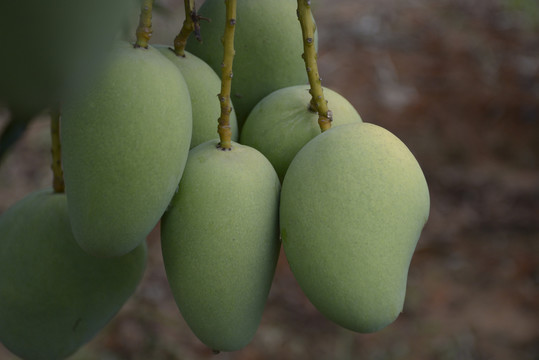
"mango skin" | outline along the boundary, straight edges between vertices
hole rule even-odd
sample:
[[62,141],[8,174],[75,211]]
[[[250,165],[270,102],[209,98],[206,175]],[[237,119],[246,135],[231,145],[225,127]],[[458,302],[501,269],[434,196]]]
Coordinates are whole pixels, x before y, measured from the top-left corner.
[[[304,62],[302,58],[303,46],[301,28],[296,15],[297,0],[274,0],[270,1],[248,0],[238,0],[237,5],[237,18],[234,43],[235,50],[231,98],[235,108],[240,131],[251,109],[265,96],[278,89],[289,86],[308,83]],[[225,26],[225,7],[222,0],[207,0],[201,6],[198,13],[203,16],[211,18],[211,22],[202,24],[201,29],[203,42],[199,43],[192,37],[188,40],[187,49],[205,61],[220,75],[223,58],[222,34]],[[315,33],[315,46],[317,46],[317,37]]]
[[329,319],[346,328],[360,333],[370,333],[381,329],[394,321],[402,310],[406,291],[407,275],[412,255],[423,227],[428,218],[430,202],[426,180],[414,156],[400,140],[388,131],[378,126],[366,123],[355,123],[332,128],[310,141],[293,160],[283,182],[280,209],[281,232],[284,249],[292,271],[303,291],[317,309]]
[[[308,85],[297,85],[278,90],[266,96],[252,109],[242,129],[240,143],[253,147],[263,153],[273,165],[281,181],[282,181],[290,163],[298,151],[313,138],[321,133],[318,123],[318,114],[308,109],[311,98]],[[324,87],[323,90],[325,98],[328,102],[333,115],[332,127],[354,122],[362,122],[361,118],[357,111],[349,101],[335,91]]]
[[0,33],[11,35],[5,37],[2,43],[2,54],[0,62],[0,106],[7,105],[19,116],[32,116],[59,101],[64,94],[82,90],[94,75],[98,64],[102,62],[108,50],[118,33],[129,19],[130,15],[140,7],[141,0],[120,0],[116,1],[100,0],[89,1],[79,0],[56,0],[53,5],[45,1],[37,0],[2,2],[2,12],[5,16],[0,24]]
[[192,121],[191,104],[187,86],[179,70],[155,48],[136,49],[130,44],[121,42],[117,44],[106,67],[99,78],[85,97],[70,99],[65,103],[61,121],[62,156],[69,213],[75,238],[84,250],[96,256],[122,256],[140,244],[160,219],[172,197],[180,180],[186,161],[192,133]]
[[[217,130],[217,120],[220,116],[221,111],[220,104],[217,97],[221,90],[221,80],[209,65],[199,58],[185,50],[185,57],[178,57],[168,46],[160,45],[153,45],[157,49],[176,65],[182,73],[188,87],[190,95],[193,115],[193,128],[190,149],[202,143],[219,137]],[[237,142],[239,133],[235,111],[230,112],[230,124],[232,132],[232,140]]]
[[65,194],[53,194],[51,188],[34,192],[17,203],[0,216],[0,341],[13,353],[25,359],[40,360],[55,360],[67,357],[93,338],[110,320],[134,292],[142,277],[146,266],[147,249],[145,242],[125,256],[107,259],[93,257],[81,250],[74,238],[70,228]]
[[223,151],[216,148],[217,142],[212,140],[202,144],[191,150],[186,168],[177,193],[161,222],[162,251],[167,277],[180,312],[196,336],[211,349],[222,351],[231,351],[241,349],[249,343],[258,327],[271,285],[280,248],[278,229],[278,207],[280,183],[269,161],[254,149],[235,143],[231,151]]

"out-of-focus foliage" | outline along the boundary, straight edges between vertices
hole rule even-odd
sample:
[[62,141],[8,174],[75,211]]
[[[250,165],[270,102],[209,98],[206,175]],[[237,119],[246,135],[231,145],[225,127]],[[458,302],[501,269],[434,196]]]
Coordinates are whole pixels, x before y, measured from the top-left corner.
[[504,0],[504,4],[510,11],[514,11],[520,14],[521,17],[526,20],[529,26],[533,28],[539,28],[539,2],[536,0]]

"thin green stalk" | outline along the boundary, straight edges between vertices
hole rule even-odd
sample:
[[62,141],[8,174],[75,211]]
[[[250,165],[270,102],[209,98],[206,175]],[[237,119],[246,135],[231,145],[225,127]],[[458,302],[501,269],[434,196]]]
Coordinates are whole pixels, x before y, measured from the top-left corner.
[[198,42],[202,42],[202,39],[200,31],[200,20],[209,20],[208,18],[202,17],[196,13],[195,0],[184,0],[185,15],[185,19],[182,27],[179,33],[174,40],[174,52],[179,56],[185,57],[185,47],[187,43],[187,39],[193,31]]
[[63,193],[65,190],[65,186],[63,176],[61,157],[60,128],[60,118],[61,114],[59,104],[51,110],[51,123],[50,127],[51,137],[51,148],[52,160],[51,167],[53,174],[53,189],[55,193]]
[[297,14],[300,22],[303,36],[304,52],[302,56],[305,62],[308,77],[310,85],[310,93],[312,97],[310,102],[311,108],[315,109],[319,116],[318,123],[322,132],[331,128],[332,112],[328,108],[327,102],[324,97],[322,86],[317,64],[317,55],[315,46],[314,35],[316,29],[311,12],[310,0],[298,0]]
[[219,148],[223,150],[231,150],[232,144],[232,134],[230,124],[230,114],[232,110],[230,96],[233,73],[232,69],[235,52],[234,47],[234,37],[236,21],[236,0],[225,0],[226,10],[226,19],[223,39],[224,55],[222,66],[221,83],[221,91],[218,96],[221,108],[221,114],[218,120],[218,132],[220,139]]
[[148,48],[148,44],[150,39],[152,35],[152,12],[153,4],[154,0],[144,0],[142,4],[140,13],[139,24],[136,31],[136,37],[137,39],[133,47],[140,48]]

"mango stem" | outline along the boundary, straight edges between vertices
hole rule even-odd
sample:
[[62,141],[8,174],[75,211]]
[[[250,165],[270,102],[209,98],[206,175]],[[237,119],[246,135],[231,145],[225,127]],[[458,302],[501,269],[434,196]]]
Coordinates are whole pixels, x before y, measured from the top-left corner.
[[319,116],[318,123],[322,132],[330,129],[332,120],[332,112],[328,109],[327,100],[325,100],[321,83],[321,78],[318,71],[317,60],[317,55],[315,47],[314,34],[316,30],[311,11],[310,0],[297,0],[298,5],[297,12],[302,31],[304,52],[301,57],[304,59],[310,86],[309,92],[312,97],[310,103],[310,107],[316,111]]
[[200,20],[205,20],[209,21],[210,19],[201,16],[196,13],[195,2],[194,0],[184,0],[185,15],[185,19],[182,27],[179,33],[174,40],[174,51],[177,56],[185,57],[185,48],[187,43],[187,39],[193,31],[196,39],[201,43],[202,39],[200,29]]
[[218,95],[221,108],[221,113],[218,122],[218,133],[221,140],[217,147],[223,150],[231,150],[232,144],[231,138],[232,134],[230,124],[230,114],[232,110],[230,95],[233,73],[232,69],[235,52],[234,47],[234,37],[236,21],[236,0],[225,0],[226,10],[226,19],[223,40],[224,53],[221,78],[221,91]]
[[61,157],[60,127],[60,118],[61,114],[59,105],[57,105],[52,108],[50,113],[51,117],[50,131],[51,133],[51,148],[52,160],[51,167],[53,174],[53,191],[56,193],[64,193],[65,189],[62,166]]
[[154,0],[144,0],[141,7],[139,22],[138,26],[136,30],[136,41],[134,45],[135,48],[148,48],[148,44],[153,32],[152,27],[152,12],[153,4]]

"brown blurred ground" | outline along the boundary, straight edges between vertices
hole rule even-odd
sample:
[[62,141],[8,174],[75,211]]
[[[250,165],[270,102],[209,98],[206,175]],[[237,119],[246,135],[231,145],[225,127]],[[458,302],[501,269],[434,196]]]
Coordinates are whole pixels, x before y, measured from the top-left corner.
[[[251,344],[240,352],[214,355],[191,334],[175,306],[164,274],[157,230],[149,238],[150,258],[146,276],[136,294],[102,333],[75,355],[72,359],[232,359],[236,360],[289,359],[414,359],[452,359],[539,360],[539,5],[533,0],[400,0],[313,0],[320,36],[320,68],[324,85],[338,91],[352,102],[365,120],[386,127],[406,143],[422,164],[431,192],[431,214],[411,264],[405,311],[395,323],[376,334],[362,335],[343,330],[322,317],[301,293],[282,255],[261,325]],[[36,122],[0,167],[0,213],[28,192],[50,185],[48,124],[45,118]],[[161,3],[166,11],[156,17],[154,42],[167,42],[182,20],[181,3],[169,1]],[[12,358],[0,345],[0,359]]]

